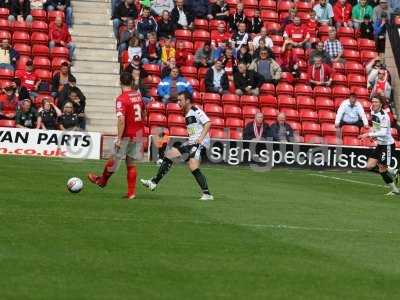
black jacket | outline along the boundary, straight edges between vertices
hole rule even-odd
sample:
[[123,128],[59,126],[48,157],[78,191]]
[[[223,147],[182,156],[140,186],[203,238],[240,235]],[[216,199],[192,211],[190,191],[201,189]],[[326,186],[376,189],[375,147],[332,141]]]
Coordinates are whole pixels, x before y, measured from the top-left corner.
[[[207,72],[205,77],[205,81],[206,91],[208,92],[212,92],[212,89],[214,85],[214,70],[213,68],[209,68]],[[229,81],[226,73],[225,71],[221,78],[221,82],[220,84],[223,90],[228,90],[229,86]]]
[[[245,127],[243,131],[243,139],[246,140],[251,140],[255,138],[256,138],[254,131],[254,122],[249,122]],[[270,129],[268,125],[269,124],[264,123],[264,127],[262,135],[262,138],[266,139],[270,136]]]
[[171,20],[166,23],[164,21],[160,20],[158,23],[157,33],[159,38],[161,37],[174,36],[175,27],[176,27],[174,22],[171,21]]
[[[279,125],[276,121],[276,123],[272,124],[270,128],[270,131],[274,141],[280,141],[279,132]],[[293,141],[294,133],[294,132],[290,125],[286,123],[284,125],[286,129],[286,137],[287,141]]]
[[28,0],[24,0],[24,1],[21,7],[19,0],[13,0],[11,3],[11,9],[10,13],[16,18],[18,15],[22,15],[25,20],[28,15],[29,15],[31,11],[30,6],[30,1]]
[[131,5],[127,8],[124,2],[121,2],[120,5],[117,6],[114,13],[113,19],[121,19],[122,17],[126,17],[134,19],[136,19],[138,14],[137,13],[136,6],[133,4]]
[[[60,73],[58,72],[53,76],[51,86],[52,84],[52,92],[58,92],[58,90],[60,83]],[[68,81],[71,82],[76,82],[76,79],[70,72],[68,76]]]
[[[179,18],[179,12],[176,6],[175,6],[171,12],[171,19],[174,24],[176,24],[177,28],[180,28],[180,25],[178,24]],[[194,21],[194,17],[190,9],[184,6],[183,9],[184,12],[186,16],[188,24],[189,25]]]
[[69,7],[71,5],[70,0],[50,0],[45,3],[45,7],[49,6],[50,5],[54,6],[55,8],[59,5],[66,5],[64,6]]
[[255,72],[251,70],[247,70],[245,76],[238,71],[234,73],[234,82],[236,89],[240,89],[240,90],[244,91],[246,87],[251,86],[253,89],[258,87],[259,83],[259,81]]

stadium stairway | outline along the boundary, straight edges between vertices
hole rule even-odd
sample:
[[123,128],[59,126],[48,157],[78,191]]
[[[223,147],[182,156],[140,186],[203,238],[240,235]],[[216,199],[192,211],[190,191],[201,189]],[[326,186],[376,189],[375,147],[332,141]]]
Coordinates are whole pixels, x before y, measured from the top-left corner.
[[77,46],[76,55],[76,59],[72,68],[72,73],[76,77],[78,85],[87,97],[86,111],[87,117],[87,130],[113,134],[116,134],[116,120],[114,110],[115,102],[115,98],[119,91],[119,66],[115,40],[113,36],[112,23],[110,20],[110,0],[81,0],[77,1],[72,1],[74,12],[74,25],[72,35],[73,40]]

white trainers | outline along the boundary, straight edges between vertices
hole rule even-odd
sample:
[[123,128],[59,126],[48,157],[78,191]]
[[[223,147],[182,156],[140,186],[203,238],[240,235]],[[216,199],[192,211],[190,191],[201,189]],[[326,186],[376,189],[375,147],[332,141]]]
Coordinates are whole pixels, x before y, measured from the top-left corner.
[[162,164],[163,160],[164,159],[158,159],[156,162],[157,165],[160,166]]
[[390,192],[385,195],[388,196],[399,196],[400,194],[400,192],[398,192],[390,191]]
[[156,189],[157,185],[153,182],[151,181],[153,180],[148,180],[142,179],[140,180],[143,185],[152,191],[154,191]]
[[214,200],[214,199],[213,195],[209,194],[203,194],[199,200],[205,201]]

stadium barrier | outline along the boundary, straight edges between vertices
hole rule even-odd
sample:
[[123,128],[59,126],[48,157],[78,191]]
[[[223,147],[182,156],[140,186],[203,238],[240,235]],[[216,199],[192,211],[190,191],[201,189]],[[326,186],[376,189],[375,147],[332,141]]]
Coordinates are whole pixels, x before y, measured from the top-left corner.
[[101,134],[94,132],[65,131],[51,130],[26,129],[16,128],[0,127],[0,154],[11,155],[23,155],[34,156],[53,157],[68,158],[91,159],[100,159],[101,149]]
[[[242,165],[249,165],[260,171],[270,169],[274,167],[330,168],[337,169],[363,169],[366,167],[369,154],[373,151],[373,148],[358,146],[337,145],[294,143],[284,143],[268,141],[251,141],[224,139],[211,139],[211,145],[203,158],[205,162],[212,164],[225,164],[233,166]],[[154,143],[151,135],[149,141],[148,156],[149,160],[156,160],[158,151]],[[169,142],[167,148],[180,143],[188,139],[182,137],[171,137]],[[397,167],[400,151],[396,148],[396,153],[391,160],[391,167]]]

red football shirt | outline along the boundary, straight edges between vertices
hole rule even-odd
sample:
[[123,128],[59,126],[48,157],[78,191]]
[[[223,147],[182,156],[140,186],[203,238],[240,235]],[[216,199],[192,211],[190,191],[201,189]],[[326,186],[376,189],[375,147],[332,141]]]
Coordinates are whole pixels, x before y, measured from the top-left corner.
[[303,26],[301,25],[297,26],[293,23],[292,23],[288,25],[287,25],[284,32],[284,37],[288,37],[292,39],[293,41],[297,43],[302,42],[305,38],[309,38],[310,36],[307,29]]
[[129,90],[123,92],[116,100],[116,108],[117,116],[125,116],[125,127],[123,137],[131,137],[129,138],[139,137],[143,135],[144,123],[143,117],[144,105],[140,91]]
[[17,70],[15,76],[16,77],[21,80],[21,86],[26,88],[28,91],[32,91],[34,88],[38,78],[37,77],[33,72],[28,72],[24,70]]
[[212,31],[211,34],[211,40],[212,44],[216,47],[218,47],[219,43],[225,42],[230,40],[231,36],[228,32],[221,33],[218,31]]

